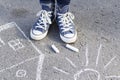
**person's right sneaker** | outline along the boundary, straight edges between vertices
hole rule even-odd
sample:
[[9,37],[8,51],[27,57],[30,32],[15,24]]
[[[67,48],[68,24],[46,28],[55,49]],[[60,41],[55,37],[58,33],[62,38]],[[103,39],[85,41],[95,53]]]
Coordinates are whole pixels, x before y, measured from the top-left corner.
[[44,36],[45,38],[47,34],[50,26],[51,25],[54,18],[54,9],[55,11],[54,6],[55,6],[54,3],[42,3],[41,6],[42,10],[36,15],[39,16],[38,20],[35,22],[30,31],[30,37],[35,40],[40,40],[44,38]]
[[52,14],[49,10],[49,12],[45,10],[41,10],[40,12],[40,16],[36,23],[34,24],[30,32],[30,37],[35,40],[40,40],[44,38],[44,36],[45,38],[48,32],[48,28],[49,29],[51,22],[52,24],[51,18]]
[[57,18],[57,23],[60,31],[59,34],[60,32],[60,37],[62,40],[63,41],[66,43],[74,43],[76,41],[77,37],[77,30],[76,32],[74,21],[73,23],[74,15],[72,13],[68,12],[68,6],[64,6],[63,8],[58,10],[57,12],[57,16],[56,20]]

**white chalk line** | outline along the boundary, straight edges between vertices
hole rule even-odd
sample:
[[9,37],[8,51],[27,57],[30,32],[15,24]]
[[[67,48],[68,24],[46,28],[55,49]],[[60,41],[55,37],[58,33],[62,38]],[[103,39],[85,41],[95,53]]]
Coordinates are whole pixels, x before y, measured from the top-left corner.
[[74,80],[78,80],[76,79],[78,78],[80,74],[84,72],[85,71],[81,70],[77,72],[74,76]]
[[86,62],[85,66],[88,66],[89,62],[88,55],[88,47],[87,45],[85,54],[86,58]]
[[120,78],[120,76],[113,75],[111,76],[105,76],[105,78]]
[[43,54],[33,43],[25,34],[15,22],[13,22],[18,29],[23,35],[31,44],[40,55]]
[[75,69],[77,67],[70,59],[66,57],[66,59]]
[[100,74],[97,70],[86,68],[88,69],[83,69],[77,72],[74,76],[74,80],[78,80],[76,79],[84,72],[89,71],[94,72],[98,74],[98,76],[97,80],[100,80]]
[[[5,45],[4,41],[0,38],[0,43],[1,41],[2,45]],[[1,45],[0,44],[0,46],[1,46]]]
[[112,58],[104,67],[105,70],[112,62],[116,57],[116,56]]
[[[12,23],[9,23],[3,26],[3,28],[0,28],[0,32],[6,29],[11,28],[15,26],[22,34],[28,41],[28,42],[32,43],[31,44],[34,48],[41,56],[39,56],[39,63],[38,61],[39,65],[38,63],[37,74],[38,75],[36,79],[37,80],[41,80],[41,77],[38,76],[41,76],[42,68],[43,61],[44,59],[44,55],[43,54],[32,42],[25,34],[15,22],[10,22]],[[38,56],[30,59],[28,59],[26,60],[17,64],[7,68],[0,70],[0,72],[2,72],[6,70],[11,69],[24,63],[32,60],[38,58]],[[12,27],[9,25],[14,25]]]
[[[32,43],[31,44],[39,54],[43,54],[33,43],[25,34],[15,22],[12,22],[8,23],[4,25],[3,24],[0,28],[0,32],[7,29],[15,27],[17,27],[17,28],[23,35],[28,41],[28,42]],[[14,26],[11,26],[12,25]]]
[[10,27],[11,23],[14,23],[13,22],[0,26],[0,32],[7,29],[14,27],[15,26],[11,26]]
[[98,54],[96,60],[96,67],[98,65],[100,53],[102,48],[102,44],[101,43],[98,49]]
[[91,69],[87,68],[89,69],[85,69],[84,71],[89,71],[96,72],[98,75],[97,80],[100,80],[100,76],[101,77],[99,72],[97,70]]
[[71,74],[67,72],[54,66],[53,69],[54,69],[67,75]]
[[39,56],[39,60],[38,63],[36,76],[36,80],[41,80],[41,76],[42,70],[43,66],[42,68],[44,60],[45,56],[46,55],[42,54]]
[[8,70],[9,70],[13,68],[23,64],[30,61],[35,59],[39,57],[37,55],[36,57],[30,58],[23,61],[19,63],[14,65],[1,70],[0,69],[0,73],[5,71]]

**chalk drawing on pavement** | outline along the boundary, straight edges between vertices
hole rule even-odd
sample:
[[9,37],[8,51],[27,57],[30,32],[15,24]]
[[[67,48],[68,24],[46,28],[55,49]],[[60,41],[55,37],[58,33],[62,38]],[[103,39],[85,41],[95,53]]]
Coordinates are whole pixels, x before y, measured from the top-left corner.
[[53,66],[53,70],[54,69],[58,71],[67,75],[71,74],[57,67]]
[[70,59],[66,57],[66,59],[75,69],[77,67]]
[[98,65],[100,53],[101,53],[102,45],[101,43],[98,49],[98,54],[96,60],[96,67]]
[[89,62],[88,55],[88,47],[87,45],[85,54],[86,58],[86,61],[85,66],[88,66]]
[[11,26],[15,24],[12,24],[16,22],[12,22],[1,26],[0,28],[0,32],[1,32],[10,28],[14,27],[15,26]]
[[[13,36],[8,38],[10,39],[6,38],[5,39],[4,37],[5,41],[9,44],[5,46],[9,46],[12,50],[11,53],[12,51],[16,53],[17,50],[27,49],[36,53],[37,53],[39,54],[35,56],[34,57],[32,53],[32,57],[26,59],[21,61],[18,61],[18,63],[15,63],[13,66],[13,64],[9,66],[9,64],[7,67],[3,68],[0,69],[0,73],[3,73],[5,71],[10,70],[21,65],[25,64],[25,63],[30,61],[37,60],[38,58],[38,62],[36,76],[36,80],[42,80],[41,77],[42,69],[42,65],[44,62],[45,55],[37,48],[34,44],[25,34],[15,22],[13,22],[0,26],[0,33],[6,33],[3,31],[7,31],[9,29],[13,30],[17,30],[20,36],[20,37],[18,36],[16,37],[18,38],[14,37],[14,33],[12,34],[7,33],[5,34],[11,36],[11,35]],[[26,70],[21,69],[17,71],[16,72],[16,77],[25,77],[27,73]],[[3,47],[1,46],[5,45],[4,39],[3,41],[1,37],[0,39],[0,46]],[[31,49],[33,50],[28,49],[27,45],[26,47],[25,45],[29,43],[30,47],[29,48],[32,47]],[[21,36],[25,37],[21,39]],[[22,53],[24,52],[20,52],[18,53]],[[16,36],[16,32],[15,35]],[[4,36],[3,34],[2,36]],[[24,40],[25,38],[25,42]],[[8,50],[7,52],[9,52]],[[15,29],[12,29],[13,28]]]
[[74,80],[80,80],[78,79],[83,72],[90,71],[96,73],[97,73],[97,80],[100,80],[100,74],[97,70],[93,69],[85,68],[87,69],[83,69],[79,71],[75,74],[74,75]]
[[[76,73],[74,73],[74,76],[72,72],[72,74],[66,71],[59,67],[59,68],[55,66],[53,66],[53,69],[61,73],[68,75],[70,75],[70,76],[73,75],[73,78],[75,80],[80,80],[81,77],[83,73],[88,72],[95,73],[95,75],[97,79],[95,80],[101,80],[103,75],[101,75],[101,72],[97,69],[96,68],[98,67],[99,61],[101,55],[100,55],[102,51],[101,51],[103,47],[103,46],[101,43],[98,48],[97,55],[95,63],[95,68],[91,68],[91,66],[89,69],[89,60],[88,53],[89,55],[88,50],[88,45],[86,46],[85,51],[85,59],[86,57],[85,61],[86,59],[85,63],[84,68],[81,69],[76,71]],[[108,68],[109,65],[113,63],[112,62],[118,57],[116,56],[115,56],[109,61],[107,62],[109,63],[105,63],[107,64],[103,66],[103,71]],[[118,78],[120,79],[120,76],[116,75],[112,75],[108,76],[104,75],[105,79]],[[70,59],[66,57],[65,59],[71,64],[69,65],[71,65],[75,68],[79,67],[75,65],[72,61],[71,59],[70,61]],[[92,80],[91,77],[90,80]]]
[[[37,56],[24,60],[23,61],[8,67],[0,70],[0,73],[5,71],[8,70],[9,70],[18,66],[25,63],[26,62],[36,59],[38,59],[37,69],[36,74],[36,80],[42,80],[41,75],[43,67],[44,60],[45,56],[32,42],[25,34],[17,25],[17,24],[13,22],[11,23],[10,23],[3,27],[1,28],[0,26],[0,32],[1,32],[8,29],[12,28],[14,27],[10,27],[10,25],[13,26],[13,25],[16,26],[16,27],[28,41],[37,52],[38,52],[39,56]],[[88,67],[89,63],[89,59],[88,46],[86,46],[85,51],[85,55],[86,61],[84,67],[86,68],[78,70],[77,69],[76,74],[75,72],[72,76],[74,80],[79,80],[79,78],[82,74],[83,73],[89,71],[87,72],[92,72],[97,74],[97,80],[101,80],[101,74],[97,69],[91,68]],[[19,50],[24,48],[25,46],[22,44],[20,39],[16,39],[14,40],[15,39],[11,40],[8,43],[9,45],[14,51]],[[101,55],[101,51],[103,47],[103,46],[101,43],[99,47],[98,48],[98,49],[95,66],[98,67],[99,61],[99,59]],[[68,72],[70,71],[65,71],[65,70],[59,67],[53,66],[52,68],[57,71],[67,75],[71,75],[72,74]],[[21,70],[23,69],[19,70],[16,73],[16,77],[25,77],[27,73],[26,70]],[[70,63],[69,64],[75,68],[78,68],[77,64],[73,64],[75,63],[69,58],[67,57],[64,59],[68,60],[66,61]],[[112,62],[117,58],[116,56],[114,57],[109,61],[108,62],[108,63],[102,68],[107,69],[110,64],[112,64]],[[114,78],[120,78],[120,76],[118,75],[104,75],[104,76],[106,79],[111,78],[109,79]],[[4,41],[0,38],[0,44],[1,46],[5,45]],[[61,80],[63,80],[62,78]]]
[[9,46],[15,51],[19,50],[25,47],[20,41],[19,39],[15,39],[17,40],[12,40],[8,42]]
[[5,71],[8,70],[12,69],[25,63],[36,59],[39,57],[37,55],[36,57],[30,58],[23,61],[19,63],[15,64],[11,66],[0,70],[0,73]]
[[25,77],[27,73],[27,71],[22,69],[18,70],[16,73],[16,77]]
[[41,80],[41,76],[42,70],[43,66],[42,68],[45,56],[44,54],[41,54],[39,57],[37,68],[36,79],[37,80]]
[[104,67],[106,69],[112,62],[116,57],[116,56],[112,58]]

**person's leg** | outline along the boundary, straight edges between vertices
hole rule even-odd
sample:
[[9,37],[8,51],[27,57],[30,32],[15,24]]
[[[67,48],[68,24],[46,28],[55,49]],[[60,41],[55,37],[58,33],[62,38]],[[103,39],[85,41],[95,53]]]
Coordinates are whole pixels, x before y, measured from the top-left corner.
[[60,37],[64,42],[68,43],[72,43],[76,41],[77,37],[77,32],[75,28],[74,21],[73,23],[74,15],[73,14],[69,12],[69,5],[71,0],[57,0],[57,14],[56,12],[57,17],[56,18],[57,22],[60,32]]
[[35,23],[32,28],[30,32],[30,37],[35,40],[40,40],[44,38],[44,36],[45,38],[47,34],[50,26],[51,23],[52,25],[52,21],[54,10],[54,0],[40,0],[41,8],[42,8],[38,15],[37,16],[39,15],[39,18]]
[[61,8],[67,5],[69,5],[71,0],[57,0],[57,3]]
[[55,6],[55,0],[39,0],[41,6],[43,10],[51,11],[54,10]]
[[57,0],[57,12],[62,13],[68,12],[69,10],[69,5],[71,0]]

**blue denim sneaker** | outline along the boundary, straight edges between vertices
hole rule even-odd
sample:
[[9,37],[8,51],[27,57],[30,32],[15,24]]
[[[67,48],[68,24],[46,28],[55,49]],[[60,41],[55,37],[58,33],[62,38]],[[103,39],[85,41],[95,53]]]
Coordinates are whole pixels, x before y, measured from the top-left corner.
[[51,23],[52,23],[51,19],[52,13],[51,11],[41,10],[40,12],[40,16],[36,23],[34,24],[30,32],[30,37],[35,40],[40,40],[44,38],[44,36],[45,38],[48,32],[48,28],[49,29]]
[[30,37],[35,40],[40,40],[44,38],[44,36],[45,38],[47,34],[50,26],[51,25],[54,18],[54,12],[55,8],[53,7],[55,7],[54,3],[42,3],[41,6],[42,10],[36,15],[40,17],[38,19],[32,27],[32,29],[30,31]]
[[57,23],[60,31],[59,34],[60,32],[60,37],[62,40],[63,41],[66,43],[74,43],[76,41],[77,37],[77,30],[76,32],[74,21],[73,23],[74,15],[72,13],[68,12],[67,7],[68,9],[68,6],[64,6],[63,8],[57,11],[57,19],[56,17]]

